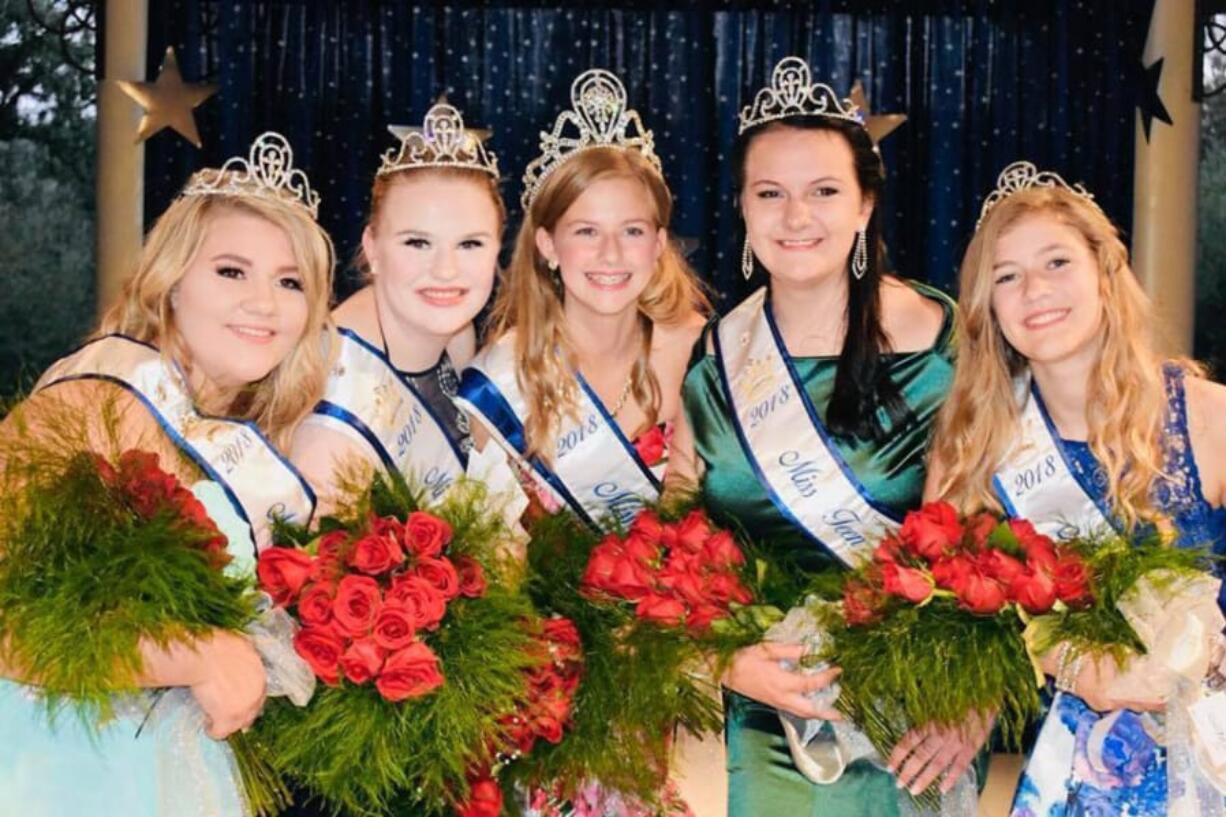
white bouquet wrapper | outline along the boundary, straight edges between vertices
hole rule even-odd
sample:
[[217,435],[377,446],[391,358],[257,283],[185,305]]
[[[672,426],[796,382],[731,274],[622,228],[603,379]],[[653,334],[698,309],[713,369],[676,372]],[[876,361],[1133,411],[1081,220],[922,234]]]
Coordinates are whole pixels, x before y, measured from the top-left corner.
[[[887,759],[880,755],[862,731],[849,722],[801,718],[786,712],[778,712],[793,760],[799,771],[815,784],[828,785],[837,782],[849,765],[862,758],[882,769],[887,768]],[[766,633],[765,640],[785,644],[804,644],[808,653],[816,653],[825,647],[828,637],[814,613],[814,609],[828,603],[811,597],[802,605],[791,609],[784,619],[771,627]],[[949,817],[974,817],[978,812],[978,792],[974,767],[960,777],[952,790],[942,796],[939,811],[925,810],[902,790],[899,794],[899,810],[902,817],[935,817],[940,814]],[[841,690],[837,682],[826,688],[809,694],[810,699],[823,708],[832,708]],[[800,672],[813,673],[823,671],[826,666],[800,668]],[[789,663],[783,662],[787,669],[797,669]]]

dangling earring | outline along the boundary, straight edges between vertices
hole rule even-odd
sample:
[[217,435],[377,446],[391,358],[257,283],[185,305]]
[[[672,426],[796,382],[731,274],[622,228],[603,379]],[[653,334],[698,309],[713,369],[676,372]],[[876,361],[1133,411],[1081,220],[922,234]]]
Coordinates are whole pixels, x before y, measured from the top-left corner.
[[856,244],[851,265],[851,271],[858,281],[866,274],[868,266],[868,256],[866,234],[866,230],[857,231]]
[[747,237],[743,245],[743,250],[741,262],[741,270],[746,281],[752,277],[754,270],[754,260],[752,250]]
[[559,262],[555,259],[547,259],[547,267],[550,271],[552,281],[556,287],[561,288],[561,277],[559,271]]

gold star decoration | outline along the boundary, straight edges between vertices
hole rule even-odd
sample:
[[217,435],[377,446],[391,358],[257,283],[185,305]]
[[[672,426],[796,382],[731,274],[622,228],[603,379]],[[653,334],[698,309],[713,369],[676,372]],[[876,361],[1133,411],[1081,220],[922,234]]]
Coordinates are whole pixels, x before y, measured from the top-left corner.
[[[424,129],[420,126],[414,126],[390,124],[386,128],[396,139],[402,141],[409,135],[413,133],[422,133]],[[478,142],[485,142],[491,135],[491,130],[470,127],[465,123],[465,133],[470,137]],[[449,104],[445,94],[440,94],[432,105]]]
[[849,97],[865,116],[865,127],[874,144],[878,146],[883,139],[907,120],[907,114],[895,113],[872,115],[861,81],[857,79],[850,92]]
[[138,127],[137,143],[141,142],[169,126],[198,148],[203,146],[195,123],[193,110],[215,93],[218,85],[210,83],[184,83],[173,48],[168,47],[155,82],[117,81],[121,90],[145,110]]

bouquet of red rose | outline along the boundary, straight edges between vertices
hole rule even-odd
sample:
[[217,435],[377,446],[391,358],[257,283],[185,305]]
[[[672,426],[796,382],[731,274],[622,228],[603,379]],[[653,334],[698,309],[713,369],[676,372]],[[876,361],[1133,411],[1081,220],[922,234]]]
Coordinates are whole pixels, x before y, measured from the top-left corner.
[[[497,552],[506,532],[478,483],[459,482],[438,505],[428,507],[404,481],[379,479],[361,496],[355,497],[345,518],[325,518],[321,535],[282,525],[278,535],[282,545],[261,553],[258,571],[261,585],[301,623],[294,645],[324,685],[305,709],[271,705],[254,729],[273,766],[334,808],[362,814],[472,812],[473,803],[489,803],[492,777],[502,763],[508,739],[529,744],[527,735],[510,730],[512,717],[527,717],[552,740],[564,717],[546,723],[534,709],[534,683],[553,684],[558,674],[543,666],[541,632],[552,632],[560,625],[540,623],[528,599],[513,586]],[[568,709],[554,700],[556,716]]]
[[593,785],[610,794],[651,807],[665,789],[669,741],[678,726],[698,734],[715,730],[720,722],[714,666],[752,638],[726,634],[719,626],[752,599],[742,574],[747,559],[731,534],[713,528],[703,512],[645,509],[623,533],[597,535],[566,513],[536,520],[529,545],[529,589],[539,609],[573,620],[583,643],[584,673],[576,694],[571,729],[560,745],[544,747],[513,765],[507,773],[529,791],[548,792],[550,802],[578,802]]
[[[160,465],[158,453],[132,448],[105,457],[80,445],[57,447],[49,441],[15,436],[4,441],[4,484],[0,496],[0,640],[8,644],[8,657],[27,672],[52,713],[65,707],[74,710],[86,724],[101,726],[115,717],[117,700],[139,701],[142,640],[164,644],[222,629],[240,632],[257,625],[259,600],[249,575],[230,568],[229,537],[249,534],[217,484],[201,480],[192,490]],[[228,740],[242,778],[196,784],[240,787],[252,809],[273,810],[283,803],[285,791],[240,732]],[[187,689],[159,690],[156,708],[149,702],[148,724],[175,719],[203,731],[202,715]]]
[[928,725],[954,726],[995,715],[1006,743],[1017,747],[1026,723],[1039,712],[1036,676],[1023,640],[1016,607],[1034,614],[1049,610],[1061,598],[1074,603],[1085,588],[1065,579],[1073,573],[1074,554],[1063,553],[1025,521],[1004,521],[986,512],[961,520],[951,505],[937,501],[907,515],[900,530],[880,541],[869,562],[844,577],[841,605],[816,604],[818,621],[825,626],[816,658],[842,667],[837,707],[862,730],[882,757],[887,757],[907,730]]

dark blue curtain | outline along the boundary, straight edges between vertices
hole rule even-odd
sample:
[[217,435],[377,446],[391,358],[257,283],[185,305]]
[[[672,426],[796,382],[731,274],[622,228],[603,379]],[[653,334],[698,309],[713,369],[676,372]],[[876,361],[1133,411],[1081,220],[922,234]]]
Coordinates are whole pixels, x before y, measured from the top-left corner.
[[[356,248],[379,155],[393,144],[387,124],[416,124],[440,92],[463,111],[467,123],[492,128],[515,228],[522,169],[536,154],[538,135],[569,102],[569,82],[586,67],[615,70],[654,136],[678,205],[673,231],[692,247],[691,260],[729,306],[748,290],[737,269],[741,231],[733,200],[728,160],[738,111],[766,81],[776,60],[793,53],[807,58],[818,77],[844,95],[859,77],[876,112],[905,112],[911,118],[881,145],[889,178],[882,219],[893,262],[900,273],[950,288],[983,199],[1003,166],[1021,157],[1085,183],[1117,224],[1128,230],[1131,212],[1137,70],[1154,0],[1041,0],[682,3],[464,4],[369,2],[218,2],[162,0],[150,4],[149,63],[153,74],[167,45],[176,47],[185,79],[217,81],[221,91],[195,113],[205,146],[199,151],[168,130],[150,140],[147,151],[145,208],[151,219],[161,212],[192,170],[244,152],[251,137],[268,128],[283,131],[323,198],[321,218],[345,260]],[[354,285],[341,274],[341,295]]]

